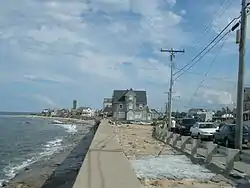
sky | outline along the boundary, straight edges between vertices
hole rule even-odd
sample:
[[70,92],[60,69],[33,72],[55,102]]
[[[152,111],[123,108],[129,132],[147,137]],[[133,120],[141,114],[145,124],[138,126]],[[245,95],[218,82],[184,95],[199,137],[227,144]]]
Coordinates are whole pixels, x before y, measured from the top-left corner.
[[[177,53],[174,60],[175,73],[188,63],[234,18],[240,16],[240,1],[228,0],[127,0],[60,0],[55,1],[43,0],[9,0],[1,2],[0,11],[0,103],[0,111],[40,111],[44,108],[70,108],[74,99],[78,101],[78,106],[90,106],[97,109],[102,107],[103,98],[112,96],[113,89],[125,89],[146,90],[149,108],[163,109],[167,99],[166,93],[169,89],[170,67],[169,53],[160,53],[161,48],[168,49],[173,48],[179,50],[185,49],[185,53]],[[238,46],[235,42],[235,32],[231,32],[194,66],[173,83],[173,110],[185,110],[192,107],[219,108],[227,106],[231,107],[235,105],[237,84],[238,60]],[[245,85],[249,85],[249,51],[247,46]],[[250,28],[247,32],[247,43],[249,43],[250,35]]]

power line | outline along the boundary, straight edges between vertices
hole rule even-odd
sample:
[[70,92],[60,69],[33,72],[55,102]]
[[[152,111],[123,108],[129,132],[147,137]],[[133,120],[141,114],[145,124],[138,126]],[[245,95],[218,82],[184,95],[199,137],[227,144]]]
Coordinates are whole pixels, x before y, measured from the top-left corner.
[[[234,83],[235,83],[237,82],[233,80],[229,80],[229,78],[217,76],[212,76],[206,75],[207,78],[211,79],[215,79],[216,80],[220,79],[220,81]],[[189,74],[197,76],[204,76],[204,74],[202,73],[190,71],[186,71],[187,74]],[[175,68],[176,70],[180,70],[181,69]]]
[[187,105],[189,106],[190,105],[192,101],[194,96],[197,95],[198,92],[200,88],[203,84],[205,80],[205,78],[208,74],[215,63],[221,52],[224,46],[225,42],[225,40],[224,40],[218,52],[213,59],[210,64],[207,70],[204,75],[204,77],[200,82],[197,87],[194,93],[191,97]]
[[222,40],[224,38],[231,32],[231,30],[226,33],[215,43],[201,56],[200,57],[199,59],[195,61],[184,71],[177,76],[174,80],[174,81],[178,79],[179,78],[194,66],[207,54]]
[[[212,41],[207,45],[189,62],[178,71],[175,74],[175,75],[184,70],[195,60],[204,52],[210,47],[208,46],[211,46],[224,32],[233,22],[236,22],[234,21],[240,18],[240,16],[239,16],[237,17],[236,17],[229,22],[221,31],[216,37],[214,37]],[[230,31],[233,31],[231,30],[236,28],[233,27],[232,28]],[[214,44],[213,46],[215,46]]]
[[[227,8],[232,4],[232,0],[228,1],[230,0],[224,0],[223,2],[222,0],[218,9],[214,11],[213,15],[215,15],[214,18],[214,20],[216,20],[220,18],[224,13],[226,9]],[[204,35],[208,33],[211,30],[212,26],[212,21],[210,24],[206,24],[205,27],[204,32],[200,35],[195,42],[194,46],[196,47],[196,46],[199,42],[201,36],[204,37]]]

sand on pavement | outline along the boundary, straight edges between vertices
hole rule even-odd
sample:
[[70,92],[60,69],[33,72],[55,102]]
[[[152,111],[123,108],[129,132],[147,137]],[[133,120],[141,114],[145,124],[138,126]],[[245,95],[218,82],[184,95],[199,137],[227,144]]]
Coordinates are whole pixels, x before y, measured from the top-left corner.
[[[169,146],[162,143],[162,142],[155,140],[152,136],[152,131],[153,127],[151,126],[140,125],[130,124],[125,124],[121,125],[111,125],[114,129],[118,143],[120,144],[125,154],[129,160],[134,160],[144,156],[157,156],[162,149],[162,155],[172,155],[177,152]],[[184,188],[200,188],[198,187],[207,188],[229,188],[233,187],[230,184],[223,181],[215,182],[210,181],[190,180],[183,179],[183,180],[158,179],[151,180],[144,178],[140,179],[140,181],[144,188]]]

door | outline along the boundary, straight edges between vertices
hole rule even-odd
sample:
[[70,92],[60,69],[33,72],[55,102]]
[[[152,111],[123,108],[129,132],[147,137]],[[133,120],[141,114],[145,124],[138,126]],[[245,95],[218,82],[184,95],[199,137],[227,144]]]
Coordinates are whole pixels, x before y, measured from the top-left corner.
[[132,121],[130,120],[134,120],[134,114],[132,110],[131,110],[129,111],[128,111],[126,115],[126,119]]
[[221,127],[220,125],[219,132],[216,132],[216,140],[219,142],[223,142],[224,140],[225,131],[227,126],[226,125],[222,125]]

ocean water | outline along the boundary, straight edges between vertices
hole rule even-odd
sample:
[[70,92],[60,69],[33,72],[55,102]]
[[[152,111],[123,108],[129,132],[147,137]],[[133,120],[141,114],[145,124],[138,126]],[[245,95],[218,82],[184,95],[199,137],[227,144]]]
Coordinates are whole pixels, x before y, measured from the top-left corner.
[[12,178],[21,170],[22,170],[31,164],[47,156],[49,156],[63,149],[63,145],[62,142],[64,137],[70,134],[74,134],[77,130],[75,125],[58,124],[56,125],[47,120],[38,119],[34,118],[29,118],[13,116],[0,115],[0,186],[2,181],[6,181]]

